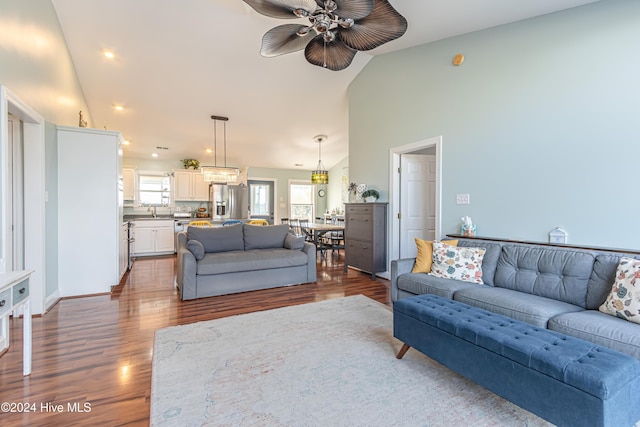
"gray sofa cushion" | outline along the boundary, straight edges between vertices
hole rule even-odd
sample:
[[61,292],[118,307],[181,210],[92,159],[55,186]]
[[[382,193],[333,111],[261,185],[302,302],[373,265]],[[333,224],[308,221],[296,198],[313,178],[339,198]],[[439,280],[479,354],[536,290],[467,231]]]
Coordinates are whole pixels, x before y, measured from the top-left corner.
[[452,299],[455,292],[462,289],[477,287],[485,285],[466,282],[450,279],[441,278],[429,275],[425,273],[409,273],[398,276],[397,288],[401,290],[415,294],[434,294],[445,298]]
[[602,345],[633,356],[640,359],[640,325],[599,312],[595,310],[587,310],[579,312],[563,314],[555,317],[550,320],[548,324],[549,329],[571,336],[589,341],[599,345]]
[[196,260],[200,260],[204,257],[205,253],[205,250],[203,245],[200,241],[192,239],[187,242],[187,249],[193,254],[196,259]]
[[616,253],[609,253],[605,254],[597,254],[591,276],[588,284],[586,309],[597,310],[609,294],[613,285],[618,264],[622,256],[640,259],[640,257],[628,254]]
[[494,279],[497,262],[501,253],[503,243],[490,242],[479,240],[468,240],[460,239],[457,246],[468,247],[474,247],[483,248],[486,250],[482,262],[482,279],[483,283],[490,286],[494,286]]
[[187,231],[189,240],[199,240],[203,245],[206,253],[211,253],[244,250],[243,231],[243,224],[232,225],[232,226],[207,228],[203,227],[189,227]]
[[261,270],[303,266],[307,264],[308,260],[308,256],[301,251],[293,251],[288,249],[281,248],[277,249],[268,249],[214,253],[207,253],[202,260],[198,261],[197,266],[197,275],[211,275],[238,272]]
[[287,233],[285,237],[284,243],[284,247],[287,249],[296,250],[302,250],[304,246],[305,241],[304,236],[300,236],[298,237],[291,233]]
[[515,244],[503,246],[501,255],[497,263],[494,286],[505,288],[562,301],[582,307],[586,306],[587,287],[595,259],[593,253],[550,248],[536,247]]
[[290,227],[286,224],[265,226],[244,224],[244,250],[261,249],[280,248],[284,248],[284,241]]
[[478,286],[472,288],[461,289],[454,294],[454,300],[476,307],[507,316],[545,329],[549,319],[560,314],[569,312],[584,311],[581,307],[567,303],[539,296],[503,288],[484,286]]

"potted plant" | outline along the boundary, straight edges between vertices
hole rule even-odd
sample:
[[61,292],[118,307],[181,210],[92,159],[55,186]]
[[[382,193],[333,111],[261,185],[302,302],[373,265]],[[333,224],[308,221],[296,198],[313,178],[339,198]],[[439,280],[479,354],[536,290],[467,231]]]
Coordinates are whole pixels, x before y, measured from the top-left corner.
[[191,167],[195,170],[197,170],[199,167],[200,163],[198,160],[194,159],[183,159],[182,162],[184,166],[185,169],[187,169],[190,167]]
[[375,202],[379,197],[379,192],[376,190],[372,189],[368,189],[362,193],[362,197],[364,198],[366,202]]

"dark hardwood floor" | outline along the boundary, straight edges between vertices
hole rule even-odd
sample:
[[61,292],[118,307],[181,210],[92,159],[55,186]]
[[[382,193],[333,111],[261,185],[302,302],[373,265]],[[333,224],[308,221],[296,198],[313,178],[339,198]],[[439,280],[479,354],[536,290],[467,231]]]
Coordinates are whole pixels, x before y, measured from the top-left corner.
[[307,303],[346,296],[362,294],[389,305],[389,282],[384,279],[371,280],[370,275],[353,270],[343,272],[343,257],[335,258],[329,256],[327,261],[318,259],[318,283],[313,283],[181,302],[174,287],[175,257],[138,259],[124,282],[109,295],[62,300],[43,317],[33,319],[33,370],[30,376],[22,377],[22,318],[11,319],[11,347],[0,359],[0,401],[12,404],[10,408],[21,412],[6,412],[6,404],[0,412],[0,426],[89,426],[149,425],[151,374],[154,333],[161,328],[257,311]]

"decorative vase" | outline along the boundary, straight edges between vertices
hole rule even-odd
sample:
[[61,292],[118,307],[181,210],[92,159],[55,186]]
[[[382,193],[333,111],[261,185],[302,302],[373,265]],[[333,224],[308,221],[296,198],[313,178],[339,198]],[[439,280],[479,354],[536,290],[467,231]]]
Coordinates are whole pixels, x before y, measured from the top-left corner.
[[356,188],[356,202],[363,202],[364,200],[362,194],[366,191],[367,187],[367,185],[365,184],[358,184]]
[[376,202],[377,198],[374,196],[369,196],[365,198],[365,201],[368,202]]

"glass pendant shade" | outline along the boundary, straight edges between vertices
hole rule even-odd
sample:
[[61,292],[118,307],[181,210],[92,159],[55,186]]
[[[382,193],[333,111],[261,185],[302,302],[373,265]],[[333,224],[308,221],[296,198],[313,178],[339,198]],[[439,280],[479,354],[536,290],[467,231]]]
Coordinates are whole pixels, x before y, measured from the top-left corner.
[[201,168],[201,172],[204,176],[204,181],[208,182],[221,183],[237,183],[239,179],[240,172],[240,168],[227,167],[205,166]]
[[328,172],[325,168],[322,162],[321,157],[321,144],[327,139],[327,135],[318,135],[314,137],[314,142],[318,143],[319,151],[319,160],[316,169],[312,171],[311,178],[311,182],[314,184],[328,184],[329,180]]
[[328,184],[329,180],[329,178],[328,171],[324,170],[324,164],[323,166],[321,162],[319,162],[316,170],[312,171],[311,180],[312,184]]

